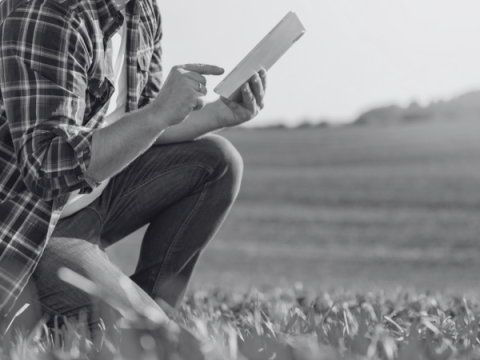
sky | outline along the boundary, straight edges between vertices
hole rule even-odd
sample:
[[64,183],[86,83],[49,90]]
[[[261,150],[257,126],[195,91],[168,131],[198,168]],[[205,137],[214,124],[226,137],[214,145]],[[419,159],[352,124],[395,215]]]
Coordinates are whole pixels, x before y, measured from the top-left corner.
[[[268,85],[265,109],[248,125],[263,126],[280,123],[293,126],[305,121],[317,122],[326,119],[336,122],[352,121],[363,111],[373,107],[391,104],[407,105],[414,100],[424,105],[433,100],[448,99],[468,91],[480,89],[480,0],[236,0],[157,0],[162,14],[165,77],[174,64],[203,63],[221,66],[228,72],[290,11],[294,11],[305,26],[307,33],[268,71]],[[212,91],[224,76],[207,78],[208,100],[214,100],[217,95]]]

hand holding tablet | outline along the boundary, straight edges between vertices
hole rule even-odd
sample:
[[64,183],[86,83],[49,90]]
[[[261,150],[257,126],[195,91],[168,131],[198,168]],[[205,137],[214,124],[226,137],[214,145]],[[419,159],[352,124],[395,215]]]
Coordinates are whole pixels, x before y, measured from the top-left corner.
[[219,95],[232,100],[239,97],[240,87],[252,77],[256,73],[262,69],[269,70],[305,32],[305,29],[295,13],[289,12],[262,40],[217,86],[214,90]]

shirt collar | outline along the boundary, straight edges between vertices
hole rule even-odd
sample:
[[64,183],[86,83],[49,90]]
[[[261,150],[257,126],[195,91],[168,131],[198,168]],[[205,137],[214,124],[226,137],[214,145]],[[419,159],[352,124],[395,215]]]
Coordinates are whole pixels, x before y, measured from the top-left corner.
[[[100,26],[105,38],[108,39],[114,34],[119,27],[121,27],[124,21],[124,18],[114,0],[95,0],[95,4],[96,3]],[[136,0],[130,0],[131,3],[138,1]],[[128,11],[128,5],[125,10]]]

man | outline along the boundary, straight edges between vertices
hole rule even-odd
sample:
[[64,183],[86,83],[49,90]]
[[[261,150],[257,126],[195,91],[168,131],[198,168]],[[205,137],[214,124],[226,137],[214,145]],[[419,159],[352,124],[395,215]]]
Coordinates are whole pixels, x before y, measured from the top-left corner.
[[[161,298],[173,307],[179,304],[202,250],[220,227],[238,192],[242,173],[241,157],[231,144],[220,136],[206,135],[222,128],[236,126],[255,117],[263,107],[266,75],[263,69],[242,86],[242,97],[237,102],[222,98],[206,105],[206,75],[221,75],[224,71],[217,66],[193,64],[174,67],[163,84],[161,62],[161,19],[155,0],[3,0],[0,7],[0,309],[5,313],[9,311],[29,280],[35,283],[42,313],[76,318],[81,309],[87,309],[89,325],[94,328],[98,320],[98,303],[87,294],[60,280],[57,275],[59,268],[66,267],[90,279],[119,304],[140,308],[148,306],[161,311],[154,299]],[[146,224],[150,224],[142,242],[138,265],[128,284],[135,294],[125,292],[121,284],[127,277],[107,259],[104,249]]]

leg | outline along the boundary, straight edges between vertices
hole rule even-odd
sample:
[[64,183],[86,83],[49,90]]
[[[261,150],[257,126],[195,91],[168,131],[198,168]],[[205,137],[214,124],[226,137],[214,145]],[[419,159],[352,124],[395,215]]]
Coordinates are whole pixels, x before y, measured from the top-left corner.
[[59,222],[32,277],[36,285],[40,304],[44,313],[76,318],[82,308],[86,308],[90,327],[95,329],[100,307],[99,302],[81,291],[59,280],[57,276],[58,269],[63,266],[69,268],[91,280],[126,306],[132,305],[118,281],[126,276],[108,260],[103,247],[118,241],[144,225],[151,223],[143,240],[139,262],[132,283],[137,293],[135,306],[140,308],[147,305],[158,307],[152,298],[161,297],[174,306],[180,301],[201,251],[219,228],[238,192],[242,170],[241,158],[230,143],[218,136],[210,136],[198,141],[166,146],[153,147],[121,173],[112,179],[102,195],[92,204],[78,213]]
[[55,316],[71,318],[77,318],[82,309],[86,310],[89,327],[94,333],[97,329],[102,305],[100,300],[91,297],[74,286],[64,282],[57,277],[58,271],[61,267],[66,267],[91,280],[123,306],[130,307],[143,307],[147,305],[158,308],[157,304],[142,290],[134,285],[137,295],[129,297],[119,284],[121,278],[128,279],[118,268],[111,263],[100,245],[100,223],[97,213],[90,208],[86,208],[78,213],[59,222],[32,277],[34,283],[37,289],[37,301],[41,308],[42,312],[50,315],[49,325],[53,326],[53,320]]
[[[172,306],[177,306],[181,300],[200,254],[208,242],[212,239],[224,220],[239,191],[243,165],[240,155],[228,141],[218,136],[209,136],[200,140],[173,145],[153,147],[124,171],[113,179],[113,183],[107,194],[100,200],[109,203],[108,207],[100,203],[99,209],[109,209],[104,214],[104,223],[102,236],[105,246],[115,243],[145,224],[150,223],[142,242],[139,260],[136,270],[131,278],[153,298],[161,297]],[[120,194],[115,199],[113,194]]]
[[[37,299],[44,313],[51,315],[48,326],[53,327],[55,316],[59,316],[58,326],[62,326],[62,316],[78,319],[80,311],[86,311],[87,321],[95,347],[100,348],[105,333],[113,342],[114,348],[129,359],[140,354],[136,351],[141,341],[141,335],[146,333],[141,326],[124,329],[117,328],[118,314],[99,300],[60,280],[57,276],[59,267],[67,267],[91,280],[118,304],[127,309],[144,309],[148,306],[162,312],[157,303],[109,261],[99,242],[100,228],[98,214],[89,207],[62,222],[47,246],[40,262],[32,277],[38,287]],[[201,345],[197,338],[183,327],[175,327],[176,338],[171,336],[172,324],[164,324],[160,327],[148,330],[148,334],[153,336],[158,346],[156,352],[161,360],[174,351],[176,355],[168,358],[206,360],[199,349]],[[77,238],[77,234],[88,235],[88,240]],[[129,283],[127,289],[121,286],[121,279]],[[99,325],[106,325],[106,330]]]

